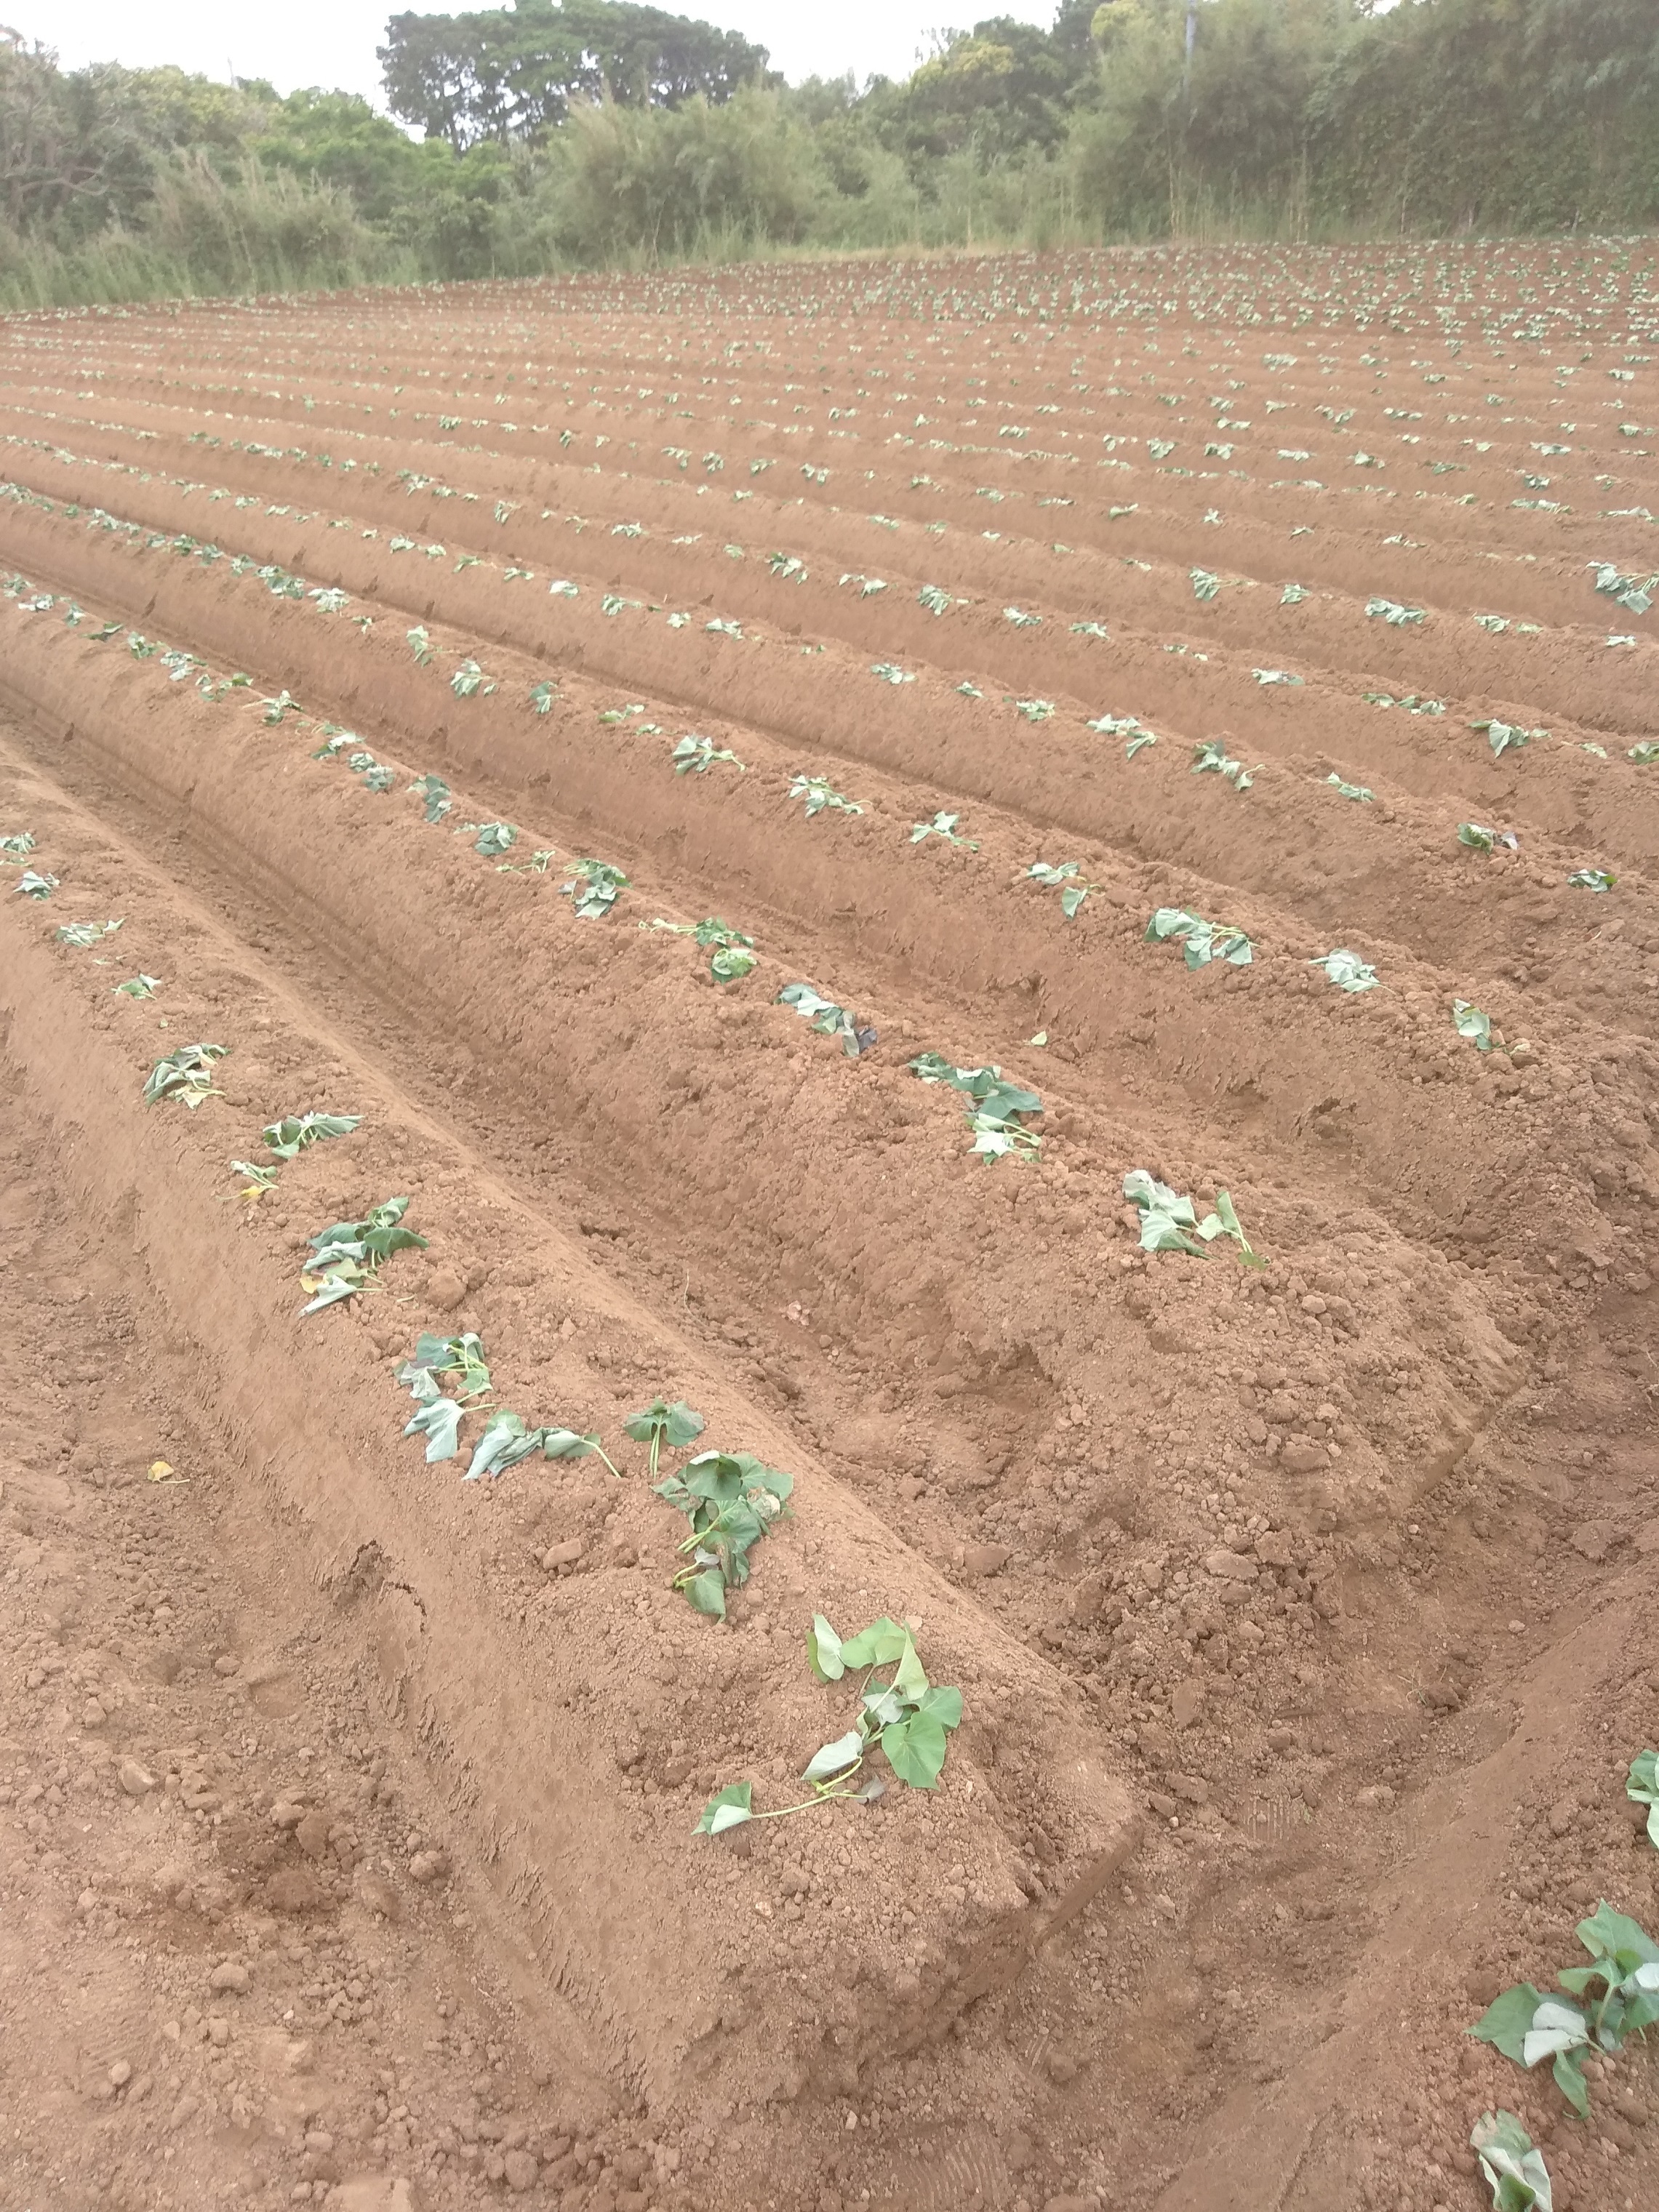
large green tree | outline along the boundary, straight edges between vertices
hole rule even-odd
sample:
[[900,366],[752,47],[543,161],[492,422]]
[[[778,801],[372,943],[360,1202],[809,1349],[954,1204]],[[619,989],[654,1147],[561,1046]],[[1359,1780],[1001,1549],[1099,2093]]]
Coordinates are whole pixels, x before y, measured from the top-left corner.
[[398,118],[460,150],[481,139],[532,138],[564,120],[572,102],[609,97],[622,105],[675,107],[698,94],[717,104],[727,100],[740,85],[766,75],[768,52],[736,33],[629,0],[527,0],[522,6],[442,15],[402,13],[389,19],[386,45],[379,50],[389,105]]

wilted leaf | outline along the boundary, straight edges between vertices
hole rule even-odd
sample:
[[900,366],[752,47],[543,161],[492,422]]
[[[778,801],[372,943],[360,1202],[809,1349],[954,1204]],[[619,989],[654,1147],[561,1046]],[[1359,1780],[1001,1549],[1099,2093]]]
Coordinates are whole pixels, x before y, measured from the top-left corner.
[[841,1679],[847,1668],[841,1640],[823,1615],[816,1613],[806,1640],[809,1663],[814,1674],[819,1681],[825,1683]]
[[700,1834],[716,1835],[751,1819],[752,1784],[744,1782],[726,1786],[708,1801],[699,1819],[696,1832]]
[[1376,987],[1379,980],[1374,968],[1364,962],[1358,955],[1345,948],[1336,948],[1326,955],[1316,957],[1308,963],[1322,968],[1331,982],[1346,992],[1352,994],[1363,993]]
[[1145,933],[1145,941],[1176,940],[1183,943],[1186,967],[1193,970],[1218,959],[1236,966],[1252,965],[1252,944],[1245,932],[1229,925],[1213,923],[1179,908],[1162,908],[1154,912]]
[[261,1133],[265,1145],[279,1160],[295,1158],[301,1151],[318,1141],[348,1135],[360,1125],[362,1116],[309,1112],[299,1116],[289,1116],[267,1126]]
[[1490,1018],[1473,1004],[1458,999],[1453,999],[1454,1024],[1459,1035],[1474,1042],[1481,1053],[1492,1049],[1491,1026]]

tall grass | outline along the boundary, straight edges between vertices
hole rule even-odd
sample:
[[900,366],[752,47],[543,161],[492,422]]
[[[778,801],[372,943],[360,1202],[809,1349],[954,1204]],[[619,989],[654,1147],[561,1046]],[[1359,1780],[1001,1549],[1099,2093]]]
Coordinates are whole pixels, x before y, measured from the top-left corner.
[[366,225],[343,191],[282,171],[266,172],[250,157],[234,177],[222,177],[200,152],[161,172],[142,229],[109,228],[83,244],[67,248],[0,233],[0,308],[22,309],[340,287],[375,281],[407,281],[422,274],[417,254]]

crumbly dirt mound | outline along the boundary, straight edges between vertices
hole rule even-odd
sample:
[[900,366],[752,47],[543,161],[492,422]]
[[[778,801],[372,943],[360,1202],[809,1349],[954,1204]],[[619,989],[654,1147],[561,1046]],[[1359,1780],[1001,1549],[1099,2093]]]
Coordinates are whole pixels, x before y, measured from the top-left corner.
[[[0,2204],[173,2209],[246,2199],[438,2212],[498,2196],[581,2212],[1468,2209],[1486,2202],[1468,2132],[1502,2105],[1546,2150],[1559,2212],[1650,2201],[1659,2087],[1639,2049],[1592,2062],[1593,2119],[1464,2032],[1501,1987],[1552,1982],[1599,1898],[1652,1926],[1659,1863],[1625,1778],[1659,1734],[1652,1353],[1659,707],[1645,279],[1626,252],[1496,255],[1098,256],[529,287],[8,323],[1,331],[0,1023],[8,1074],[0,1209],[19,1390],[0,1430]],[[858,1700],[806,1663],[815,1613],[843,1632],[890,1614],[963,1706],[937,1790],[872,1759],[884,1796],[697,1836],[699,1809],[732,1783],[779,1812]],[[623,1424],[659,1394],[794,1481],[720,1622],[675,1590],[684,1530]],[[422,1331],[482,1336],[499,1407],[605,1446],[465,1482],[468,1455],[425,1462],[395,1372]],[[398,1195],[423,1238],[343,1304],[301,1316],[307,1240]],[[1133,1170],[1243,1224],[1193,1249],[1146,1249]],[[154,1063],[192,1041],[225,1046],[200,1105],[141,1100]],[[910,1064],[929,1052],[1039,1096],[992,1119]],[[265,1124],[309,1110],[362,1117],[258,1182]]]

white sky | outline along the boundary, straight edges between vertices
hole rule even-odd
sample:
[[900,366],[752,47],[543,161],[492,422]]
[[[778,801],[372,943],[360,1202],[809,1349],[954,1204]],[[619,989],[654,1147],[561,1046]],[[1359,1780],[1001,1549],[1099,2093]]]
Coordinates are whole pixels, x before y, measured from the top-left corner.
[[[104,59],[140,67],[169,63],[223,80],[232,73],[269,78],[281,93],[311,85],[360,92],[380,106],[383,99],[375,52],[397,0],[0,0],[0,21],[57,50],[66,69]],[[994,13],[1046,25],[1053,21],[1055,0],[838,0],[828,8],[792,0],[658,0],[681,13],[736,30],[769,47],[774,64],[793,82],[809,75],[904,76],[913,68],[929,31],[940,22],[965,25]],[[456,12],[479,0],[458,0]]]

